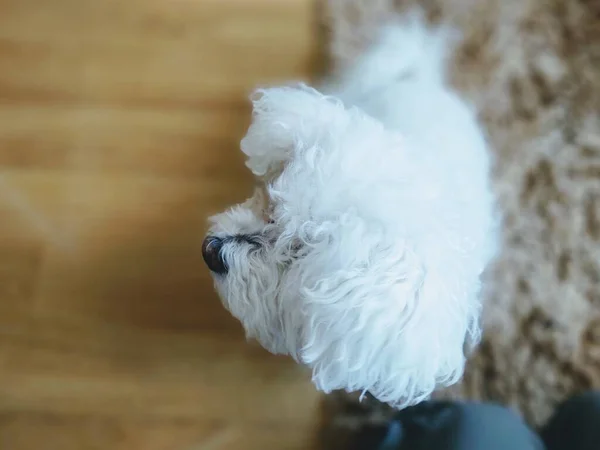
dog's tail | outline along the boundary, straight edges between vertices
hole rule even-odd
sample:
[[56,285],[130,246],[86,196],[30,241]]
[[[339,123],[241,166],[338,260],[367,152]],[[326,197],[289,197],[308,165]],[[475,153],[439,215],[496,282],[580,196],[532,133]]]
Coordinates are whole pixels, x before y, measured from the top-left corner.
[[448,27],[433,27],[429,26],[420,11],[415,11],[384,26],[370,48],[364,55],[357,60],[352,69],[347,72],[341,84],[345,93],[355,96],[363,96],[384,89],[388,86],[399,82],[436,83],[444,83],[447,59],[459,37],[457,31]]

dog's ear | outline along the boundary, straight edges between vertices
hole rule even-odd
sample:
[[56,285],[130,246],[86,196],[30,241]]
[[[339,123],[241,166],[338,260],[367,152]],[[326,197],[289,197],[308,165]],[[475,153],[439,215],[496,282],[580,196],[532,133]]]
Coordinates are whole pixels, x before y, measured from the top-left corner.
[[256,90],[252,97],[253,107],[252,122],[246,135],[241,142],[241,149],[248,157],[246,164],[255,176],[263,178],[268,182],[277,176],[283,169],[286,163],[293,155],[296,150],[313,145],[332,118],[339,110],[343,111],[343,106],[336,101],[305,85],[300,85]]
[[448,286],[452,281],[436,270],[427,270],[421,258],[401,240],[389,241],[373,227],[359,218],[347,217],[339,221],[339,226],[312,244],[313,250],[302,261],[302,313],[302,345],[297,358],[312,369],[313,382],[320,391],[327,392],[340,389],[351,391],[368,391],[381,401],[400,408],[425,400],[436,388],[453,384],[462,376],[465,362],[464,342],[477,334],[478,305],[462,304],[451,297]]
[[[416,353],[420,351],[419,343],[407,338],[412,321],[418,307],[414,301],[414,295],[421,278],[417,264],[409,262],[410,256],[403,257],[403,251],[380,250],[370,243],[368,235],[359,241],[361,246],[371,248],[368,255],[358,255],[345,244],[338,246],[329,244],[329,249],[314,258],[307,270],[312,276],[305,277],[312,283],[304,290],[303,305],[307,320],[303,328],[304,346],[300,354],[300,360],[312,369],[312,379],[318,390],[328,393],[340,389],[350,391],[372,391],[384,402],[410,403],[421,398],[432,386],[423,386],[424,380],[412,368],[420,360]],[[407,365],[405,370],[397,370],[403,364]]]

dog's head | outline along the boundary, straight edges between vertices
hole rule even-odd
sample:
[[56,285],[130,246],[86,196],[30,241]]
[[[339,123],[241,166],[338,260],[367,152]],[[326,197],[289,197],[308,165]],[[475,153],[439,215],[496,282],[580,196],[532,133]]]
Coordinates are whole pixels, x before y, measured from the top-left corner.
[[240,147],[248,157],[247,165],[260,183],[251,199],[211,219],[212,225],[204,244],[204,257],[213,274],[216,288],[226,308],[243,324],[248,337],[258,340],[270,353],[287,354],[312,369],[314,384],[321,390],[368,391],[380,400],[402,406],[417,402],[428,396],[437,385],[454,383],[463,373],[465,342],[477,338],[479,303],[475,300],[477,287],[458,286],[462,295],[454,295],[454,270],[429,267],[419,240],[412,240],[432,219],[422,220],[436,206],[426,204],[435,186],[424,186],[411,149],[400,137],[357,109],[348,109],[338,101],[304,86],[259,90],[254,101],[253,122]]

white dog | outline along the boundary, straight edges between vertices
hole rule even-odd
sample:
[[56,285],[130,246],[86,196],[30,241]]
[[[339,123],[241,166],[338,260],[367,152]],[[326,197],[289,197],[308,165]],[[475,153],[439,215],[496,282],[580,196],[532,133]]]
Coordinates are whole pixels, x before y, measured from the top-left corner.
[[367,391],[382,401],[401,408],[425,399],[437,388],[455,383],[463,374],[467,349],[479,340],[480,276],[494,253],[497,227],[489,179],[490,162],[485,140],[472,110],[445,84],[444,69],[450,35],[440,29],[430,30],[417,18],[386,27],[374,45],[351,69],[335,76],[323,93],[303,85],[262,89],[255,93],[253,121],[240,147],[248,157],[247,165],[260,183],[252,199],[212,218],[212,225],[202,251],[225,307],[243,324],[248,337],[258,340],[269,352],[289,355],[312,370],[313,381],[319,390]]

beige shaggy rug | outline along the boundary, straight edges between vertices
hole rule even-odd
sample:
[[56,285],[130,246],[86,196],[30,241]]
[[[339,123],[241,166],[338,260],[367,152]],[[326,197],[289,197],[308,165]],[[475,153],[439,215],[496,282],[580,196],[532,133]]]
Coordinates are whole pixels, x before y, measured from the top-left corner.
[[[463,94],[478,106],[481,118],[486,127],[496,156],[495,187],[505,219],[502,252],[488,274],[484,316],[485,338],[470,362],[463,382],[443,395],[497,401],[514,408],[535,426],[547,418],[556,403],[572,393],[600,386],[600,0],[420,0],[431,21],[453,23],[464,33],[464,41],[453,58],[453,82]],[[379,22],[415,3],[409,0],[324,0],[324,14],[332,65],[346,65],[368,42]],[[370,401],[357,406],[347,395],[334,396],[338,414],[361,417],[385,412],[385,408]]]

